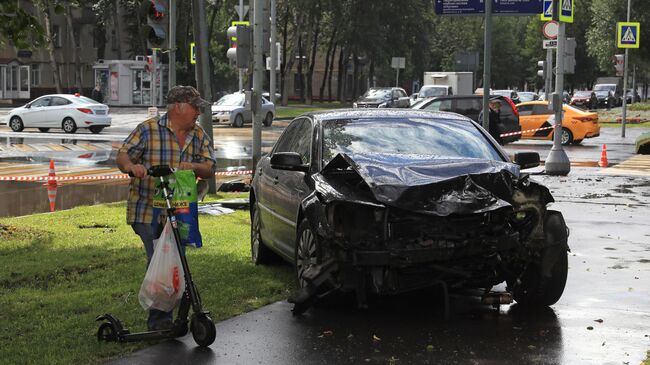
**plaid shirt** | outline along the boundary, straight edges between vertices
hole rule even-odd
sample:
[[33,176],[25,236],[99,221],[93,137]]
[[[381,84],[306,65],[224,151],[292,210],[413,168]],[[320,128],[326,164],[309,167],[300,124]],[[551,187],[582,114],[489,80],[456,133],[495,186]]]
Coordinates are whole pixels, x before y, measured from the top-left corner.
[[[213,169],[216,165],[213,146],[203,129],[198,124],[188,133],[182,151],[174,133],[169,127],[167,113],[159,118],[151,118],[138,125],[134,131],[127,137],[118,153],[127,153],[132,163],[141,164],[148,168],[157,165],[167,165],[173,168],[177,168],[181,162],[202,162],[209,160],[213,162]],[[153,218],[153,197],[155,186],[155,179],[148,176],[143,179],[131,178],[130,185],[130,190],[127,202],[127,223],[151,223]]]

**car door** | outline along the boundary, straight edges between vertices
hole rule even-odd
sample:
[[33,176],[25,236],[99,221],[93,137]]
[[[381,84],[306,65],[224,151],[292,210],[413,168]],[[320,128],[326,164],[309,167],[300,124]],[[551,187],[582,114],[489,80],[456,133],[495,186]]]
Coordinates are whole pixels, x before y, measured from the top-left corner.
[[46,119],[47,113],[48,108],[52,98],[50,97],[44,97],[36,100],[31,103],[29,108],[25,109],[25,110],[20,117],[23,121],[25,127],[38,127],[42,126],[42,122]]
[[[554,111],[548,109],[547,104],[535,104],[533,107],[533,111],[530,117],[531,122],[529,127],[525,129],[527,130],[539,128],[549,127],[552,125],[547,121]],[[524,138],[528,137],[529,138],[544,139],[548,139],[552,133],[553,129],[546,129],[532,132],[528,132],[524,134]],[[522,124],[522,131],[525,127]]]
[[263,242],[269,247],[277,251],[278,250],[277,239],[277,235],[275,231],[275,209],[273,205],[276,181],[275,180],[276,175],[270,165],[270,155],[268,154],[261,158],[256,168],[255,187],[256,208],[259,210],[260,223],[260,232]]
[[[54,96],[48,108],[48,112],[46,117],[43,122],[46,127],[56,128],[60,128],[62,124],[63,119],[67,117],[72,115],[71,106],[72,102],[62,97]],[[77,125],[82,121],[76,121]]]
[[[275,210],[274,230],[277,234],[278,249],[286,256],[293,258],[298,222],[298,214],[302,200],[312,191],[307,183],[307,173],[299,171],[273,170],[274,174],[275,184],[273,205]],[[313,136],[313,122],[308,118],[301,118],[292,122],[283,135],[288,137],[277,144],[273,152],[296,152],[300,154],[303,164],[310,164]]]

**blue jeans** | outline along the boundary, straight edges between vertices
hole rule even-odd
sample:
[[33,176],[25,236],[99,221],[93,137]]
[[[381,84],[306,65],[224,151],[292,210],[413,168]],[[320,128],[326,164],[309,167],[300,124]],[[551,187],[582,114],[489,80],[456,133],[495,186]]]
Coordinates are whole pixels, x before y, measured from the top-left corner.
[[[154,251],[153,240],[159,238],[161,232],[154,232],[152,227],[150,224],[140,223],[135,223],[131,225],[133,230],[142,240],[147,256],[147,269]],[[155,309],[151,309],[149,312],[149,316],[147,322],[148,329],[153,329],[158,327],[160,323],[165,322],[172,321],[173,317],[173,311],[166,312]],[[182,246],[181,254],[185,255],[185,246]]]

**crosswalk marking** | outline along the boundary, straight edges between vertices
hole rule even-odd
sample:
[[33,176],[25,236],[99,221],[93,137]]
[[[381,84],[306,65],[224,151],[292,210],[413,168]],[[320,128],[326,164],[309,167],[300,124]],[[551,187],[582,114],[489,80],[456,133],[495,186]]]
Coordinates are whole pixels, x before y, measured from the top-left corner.
[[650,176],[650,155],[636,155],[623,162],[608,168],[601,170],[601,173],[608,174],[626,174],[644,176]]

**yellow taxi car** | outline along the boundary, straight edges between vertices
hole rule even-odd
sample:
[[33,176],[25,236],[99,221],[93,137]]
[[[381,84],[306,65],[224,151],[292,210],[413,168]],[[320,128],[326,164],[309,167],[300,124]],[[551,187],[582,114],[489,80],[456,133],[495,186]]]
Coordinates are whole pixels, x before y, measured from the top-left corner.
[[[518,104],[516,107],[519,113],[519,120],[523,133],[521,139],[529,139],[552,140],[554,129],[550,128],[539,130],[541,128],[554,126],[555,122],[553,111],[549,110],[547,101],[532,101]],[[572,106],[564,104],[563,109],[564,114],[561,140],[563,145],[572,144],[580,144],[586,138],[592,138],[600,135],[600,126],[598,120],[598,114],[594,112],[588,112]]]

